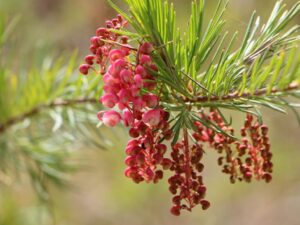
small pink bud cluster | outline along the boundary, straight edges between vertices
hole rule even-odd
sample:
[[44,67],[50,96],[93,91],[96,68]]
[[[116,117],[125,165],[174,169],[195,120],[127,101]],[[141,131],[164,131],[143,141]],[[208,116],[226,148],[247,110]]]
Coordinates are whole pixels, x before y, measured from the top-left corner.
[[[106,21],[106,27],[101,27],[96,30],[96,35],[90,39],[91,44],[90,47],[90,51],[92,54],[85,57],[85,64],[81,65],[79,69],[83,75],[87,75],[90,69],[96,69],[92,66],[95,64],[100,64],[100,73],[103,74],[105,73],[107,62],[112,49],[116,42],[121,42],[122,48],[122,54],[128,55],[131,46],[127,45],[128,37],[126,36],[122,36],[111,30],[111,29],[118,30],[126,26],[129,23],[121,17],[123,16],[118,15],[118,16],[110,21]],[[117,54],[110,58],[116,61]]]
[[[256,178],[258,180],[263,179],[267,182],[270,182],[272,178],[271,174],[273,165],[271,161],[272,157],[272,153],[270,151],[270,145],[268,136],[268,129],[266,125],[261,125],[257,122],[255,122],[252,115],[248,114],[244,126],[241,130],[242,140],[236,140],[233,138],[222,133],[218,133],[204,126],[199,122],[195,122],[198,132],[194,133],[193,136],[199,143],[208,143],[224,156],[219,157],[218,162],[219,165],[223,166],[223,172],[230,175],[230,180],[233,184],[237,180],[250,182],[252,178]],[[202,113],[201,117],[206,120],[217,124],[223,131],[233,135],[234,131],[232,127],[227,126],[222,117],[217,111],[211,111],[209,115]]]
[[204,166],[201,161],[203,154],[203,149],[201,145],[195,144],[190,148],[188,148],[189,153],[187,154],[183,141],[174,145],[172,149],[173,150],[171,154],[173,162],[171,169],[175,174],[167,180],[170,184],[169,191],[174,195],[173,200],[174,205],[171,209],[171,213],[176,216],[180,215],[180,211],[183,209],[190,211],[196,206],[200,204],[203,210],[209,208],[210,204],[206,199],[205,201],[206,188],[203,182],[202,173]]

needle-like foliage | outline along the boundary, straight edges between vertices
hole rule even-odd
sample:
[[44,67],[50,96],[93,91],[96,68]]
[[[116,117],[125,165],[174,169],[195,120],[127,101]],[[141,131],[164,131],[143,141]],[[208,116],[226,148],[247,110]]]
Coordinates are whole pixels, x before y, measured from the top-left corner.
[[[208,24],[204,24],[205,0],[191,1],[191,16],[189,20],[187,33],[181,33],[176,24],[176,14],[173,4],[168,1],[154,0],[139,1],[135,0],[124,0],[129,7],[129,14],[121,10],[110,0],[112,6],[127,19],[137,32],[132,36],[138,36],[155,44],[157,50],[153,57],[159,68],[157,79],[162,83],[162,99],[165,107],[179,112],[176,118],[177,122],[174,127],[177,134],[180,130],[181,118],[185,118],[183,124],[191,126],[190,119],[194,116],[192,111],[187,115],[186,108],[193,105],[196,109],[208,107],[230,109],[254,114],[262,120],[259,107],[264,106],[280,112],[285,112],[286,108],[292,108],[298,106],[283,99],[289,96],[299,98],[300,64],[299,43],[300,37],[298,33],[300,25],[290,26],[290,22],[300,13],[300,2],[296,3],[291,9],[287,9],[281,0],[277,2],[268,20],[262,24],[260,17],[254,12],[250,20],[242,42],[237,42],[238,32],[230,35],[223,30],[225,24],[224,15],[227,5],[225,1],[220,1]],[[240,47],[236,47],[239,43]]]
[[[48,200],[48,186],[52,183],[62,185],[67,181],[68,173],[77,168],[71,158],[71,152],[78,148],[78,143],[92,143],[100,149],[104,148],[102,143],[103,138],[96,127],[97,121],[93,113],[97,109],[95,105],[97,101],[95,97],[103,90],[99,82],[99,78],[79,78],[77,72],[77,54],[64,54],[58,57],[50,57],[40,60],[29,62],[32,66],[16,68],[11,58],[17,59],[17,52],[8,58],[8,39],[16,20],[9,22],[0,22],[0,38],[1,44],[0,53],[1,57],[0,68],[0,164],[0,183],[11,185],[19,178],[29,176],[40,197],[44,200]],[[75,140],[79,142],[74,144]]]

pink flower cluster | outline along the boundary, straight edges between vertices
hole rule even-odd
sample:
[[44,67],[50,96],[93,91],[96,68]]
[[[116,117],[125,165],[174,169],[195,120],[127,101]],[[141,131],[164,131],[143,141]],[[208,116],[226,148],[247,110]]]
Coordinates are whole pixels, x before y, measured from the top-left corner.
[[[156,182],[163,177],[163,173],[162,169],[169,169],[171,165],[171,161],[164,156],[168,147],[160,142],[164,139],[169,140],[172,136],[172,132],[169,126],[169,114],[159,106],[159,97],[141,90],[152,91],[156,86],[155,78],[147,70],[157,71],[156,67],[152,62],[150,55],[153,50],[152,44],[147,43],[143,43],[138,50],[138,63],[134,68],[128,63],[123,63],[125,59],[119,59],[113,63],[108,73],[114,73],[114,63],[120,63],[125,66],[119,70],[120,72],[113,78],[119,80],[120,89],[106,85],[105,90],[110,95],[119,100],[115,102],[122,111],[122,116],[125,126],[130,126],[129,134],[134,139],[129,142],[126,148],[127,157],[125,162],[128,167],[125,171],[125,175],[138,183],[142,181],[151,182]],[[107,106],[106,101],[106,95],[101,98],[102,103]],[[160,165],[161,169],[157,169]],[[115,90],[119,91],[116,94]]]
[[[105,84],[104,89],[105,93],[100,100],[105,107],[112,108],[117,106],[121,112],[120,114],[112,110],[98,113],[99,119],[107,126],[114,126],[122,119],[125,126],[130,127],[129,134],[134,139],[129,142],[126,148],[127,157],[125,162],[128,167],[125,171],[125,175],[137,183],[144,181],[149,182],[151,181],[156,182],[163,177],[163,173],[162,169],[169,169],[171,165],[171,161],[164,157],[167,149],[166,145],[159,143],[164,139],[170,139],[172,132],[168,124],[169,114],[159,106],[159,97],[141,90],[153,90],[156,86],[155,78],[147,70],[152,70],[157,71],[156,67],[152,62],[150,55],[153,50],[152,44],[147,43],[143,43],[138,50],[138,65],[132,66],[126,58],[126,53],[120,49],[111,50],[109,57],[111,65],[108,67],[108,71],[103,77]],[[159,164],[162,168],[158,169]]]
[[[218,162],[219,165],[223,166],[223,172],[230,175],[230,180],[233,184],[237,180],[250,182],[252,178],[256,178],[258,180],[262,179],[269,183],[273,177],[271,176],[273,165],[271,161],[272,157],[272,153],[270,151],[270,145],[268,135],[268,129],[266,125],[261,125],[256,121],[254,121],[253,115],[248,114],[244,126],[241,130],[242,140],[236,140],[233,138],[222,133],[218,133],[209,128],[205,127],[201,122],[195,122],[198,132],[192,134],[199,144],[204,143],[208,143],[224,156],[219,157]],[[221,116],[217,111],[211,111],[209,115],[203,114],[200,116],[205,120],[215,123],[224,131],[233,135],[234,129],[226,125]]]
[[[168,147],[160,142],[163,140],[169,140],[172,136],[172,131],[168,123],[169,115],[163,108],[159,106],[159,97],[148,92],[154,90],[157,86],[155,78],[151,73],[159,71],[152,61],[151,54],[154,50],[153,45],[147,42],[141,43],[138,49],[136,50],[127,44],[128,37],[121,37],[114,33],[110,32],[108,28],[118,29],[128,24],[119,15],[117,18],[107,23],[107,28],[98,28],[96,36],[91,39],[92,44],[90,49],[93,54],[86,57],[86,63],[80,67],[80,71],[86,75],[91,68],[95,60],[101,67],[100,72],[103,76],[105,94],[100,98],[100,102],[106,107],[112,110],[102,111],[98,113],[99,120],[109,127],[115,127],[121,120],[126,127],[130,127],[129,134],[134,139],[129,142],[126,148],[127,157],[125,162],[128,167],[125,171],[125,175],[138,183],[142,181],[151,182],[156,182],[163,177],[163,169],[169,169],[172,164],[171,160],[164,157]],[[136,60],[132,64],[132,58]],[[111,109],[118,108],[118,111]]]

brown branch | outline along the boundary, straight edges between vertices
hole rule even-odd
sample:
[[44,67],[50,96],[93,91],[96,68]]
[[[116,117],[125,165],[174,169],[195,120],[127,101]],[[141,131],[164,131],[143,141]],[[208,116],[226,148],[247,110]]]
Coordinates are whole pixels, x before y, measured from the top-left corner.
[[39,105],[27,112],[11,118],[9,119],[5,122],[1,124],[0,125],[0,134],[4,132],[9,128],[14,125],[21,122],[27,118],[31,117],[39,113],[41,110],[49,108],[62,107],[68,107],[73,105],[84,104],[89,104],[87,103],[93,104],[97,103],[97,100],[93,98],[82,98],[78,99],[74,99],[66,100],[58,99],[53,101],[48,104],[45,104]]
[[[190,103],[195,103],[212,102],[221,101],[232,100],[242,98],[249,98],[254,96],[257,97],[262,96],[268,94],[268,90],[267,88],[263,88],[263,89],[258,90],[253,93],[246,92],[241,94],[240,94],[237,92],[232,93],[224,96],[198,96],[192,99],[186,98],[184,100],[185,102]],[[282,92],[287,92],[295,90],[299,88],[299,84],[297,83],[291,83],[286,89],[280,90],[276,88],[274,88],[271,90],[271,94],[274,94]]]

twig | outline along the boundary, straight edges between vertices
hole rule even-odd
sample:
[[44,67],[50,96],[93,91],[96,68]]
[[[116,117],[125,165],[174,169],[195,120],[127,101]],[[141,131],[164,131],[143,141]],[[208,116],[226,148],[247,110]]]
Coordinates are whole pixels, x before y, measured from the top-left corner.
[[[188,98],[185,98],[184,101],[188,103],[193,103],[210,102],[223,101],[236,99],[243,98],[248,98],[254,96],[258,97],[269,93],[267,88],[263,88],[263,89],[258,90],[253,93],[246,92],[241,94],[240,94],[237,92],[231,93],[227,95],[223,96],[199,96],[192,99]],[[287,92],[298,89],[299,88],[299,84],[297,83],[292,83],[286,89],[282,90],[278,90],[277,88],[273,88],[270,92],[270,94],[273,94],[281,92]]]
[[125,45],[115,41],[112,41],[104,39],[99,39],[102,41],[110,44],[117,45],[123,47],[125,47],[133,51],[138,51],[138,49],[130,46],[129,45]]
[[27,112],[11,118],[9,119],[5,122],[1,124],[0,125],[0,134],[4,132],[9,128],[14,125],[21,122],[27,118],[31,117],[39,113],[41,110],[49,108],[62,107],[66,107],[74,105],[83,104],[89,104],[87,103],[93,104],[97,103],[97,100],[93,98],[81,98],[77,99],[73,99],[67,100],[58,99],[53,101],[48,104],[45,104],[39,105]]

